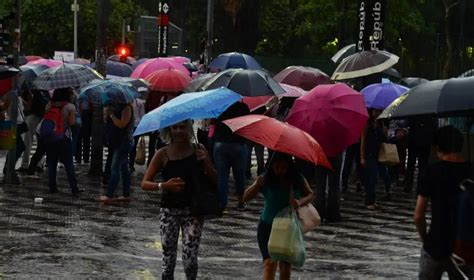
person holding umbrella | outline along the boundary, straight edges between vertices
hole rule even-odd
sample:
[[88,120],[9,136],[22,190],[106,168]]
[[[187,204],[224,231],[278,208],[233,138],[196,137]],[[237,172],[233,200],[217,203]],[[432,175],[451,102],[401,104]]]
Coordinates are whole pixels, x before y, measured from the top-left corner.
[[[158,190],[162,192],[161,209],[159,217],[161,240],[163,250],[162,279],[173,279],[175,270],[179,236],[181,231],[183,235],[183,251],[182,258],[186,279],[196,279],[198,271],[198,255],[203,225],[203,219],[191,213],[192,196],[197,187],[193,178],[196,167],[201,168],[210,181],[216,182],[217,173],[204,146],[192,143],[194,134],[191,120],[186,120],[171,125],[160,130],[160,134],[167,145],[156,152],[145,174],[141,185],[144,190]],[[156,183],[155,178],[159,172],[164,180]]]
[[110,89],[104,93],[109,99],[103,104],[105,105],[104,114],[106,122],[105,128],[106,132],[106,141],[113,152],[111,162],[110,177],[108,181],[108,186],[106,195],[100,196],[98,201],[104,203],[109,203],[113,201],[114,192],[117,187],[121,176],[123,187],[123,195],[116,200],[123,202],[130,202],[130,192],[131,178],[128,162],[129,153],[132,147],[132,136],[134,125],[133,114],[133,110],[130,102],[122,102],[116,97],[121,95],[114,89]]
[[[300,206],[310,203],[314,200],[314,194],[304,176],[298,172],[292,156],[279,152],[273,154],[269,167],[264,176],[259,176],[251,186],[247,188],[244,194],[244,201],[248,201],[256,197],[258,193],[263,194],[265,200],[257,231],[257,238],[264,264],[263,279],[274,279],[276,270],[278,265],[280,273],[280,279],[290,279],[291,271],[291,264],[286,262],[273,262],[270,257],[268,246],[273,220],[280,211],[289,205],[296,209]],[[293,188],[294,198],[290,200],[290,190]]]

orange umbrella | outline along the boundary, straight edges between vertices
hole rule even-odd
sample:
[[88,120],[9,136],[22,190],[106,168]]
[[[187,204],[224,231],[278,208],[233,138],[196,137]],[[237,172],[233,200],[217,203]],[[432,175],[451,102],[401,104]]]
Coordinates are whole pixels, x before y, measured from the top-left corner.
[[150,84],[149,88],[151,91],[168,92],[182,92],[188,86],[191,81],[191,77],[178,70],[169,68],[168,69],[164,69],[156,71],[152,73],[145,78]]
[[330,164],[320,145],[308,134],[302,130],[287,123],[282,122],[275,119],[260,115],[248,115],[223,121],[233,132],[251,141],[264,146],[272,150],[292,155],[296,157],[313,163],[320,166],[331,168]]

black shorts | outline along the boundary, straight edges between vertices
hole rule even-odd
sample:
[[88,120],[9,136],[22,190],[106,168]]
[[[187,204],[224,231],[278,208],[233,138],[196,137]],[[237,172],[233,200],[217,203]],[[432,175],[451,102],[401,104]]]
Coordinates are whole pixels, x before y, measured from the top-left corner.
[[257,237],[258,245],[262,255],[263,260],[264,260],[271,257],[270,256],[268,250],[268,243],[272,227],[272,225],[270,225],[260,220],[257,231]]

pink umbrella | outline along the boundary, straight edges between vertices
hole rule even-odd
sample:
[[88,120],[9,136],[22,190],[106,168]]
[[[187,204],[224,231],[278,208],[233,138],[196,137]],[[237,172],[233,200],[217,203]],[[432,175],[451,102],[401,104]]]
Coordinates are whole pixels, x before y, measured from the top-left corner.
[[312,90],[315,86],[323,84],[331,84],[330,78],[327,74],[320,70],[315,68],[310,67],[298,66],[289,66],[277,74],[274,78],[278,82],[295,86],[297,86],[305,90]]
[[323,85],[317,86],[307,94],[297,99],[294,104],[292,109],[288,115],[287,122],[307,132],[316,139],[323,149],[327,156],[334,156],[340,153],[349,146],[358,141],[362,131],[368,119],[368,115],[363,95],[344,84],[340,83],[339,84]]
[[280,85],[285,91],[286,92],[278,96],[281,97],[296,97],[294,98],[300,97],[307,94],[309,92],[298,87],[289,85],[282,83],[280,83]]
[[181,64],[176,62],[169,59],[159,58],[154,58],[146,61],[141,64],[132,72],[131,77],[136,78],[145,78],[151,73],[161,69],[169,69],[169,68],[178,70],[187,75],[189,75],[189,71]]
[[43,59],[43,57],[34,55],[29,55],[25,57],[28,62],[31,62],[36,60]]
[[63,65],[63,62],[55,60],[49,59],[44,59],[42,58],[40,59],[28,62],[26,65],[36,65],[34,64],[44,65],[50,68],[58,66]]

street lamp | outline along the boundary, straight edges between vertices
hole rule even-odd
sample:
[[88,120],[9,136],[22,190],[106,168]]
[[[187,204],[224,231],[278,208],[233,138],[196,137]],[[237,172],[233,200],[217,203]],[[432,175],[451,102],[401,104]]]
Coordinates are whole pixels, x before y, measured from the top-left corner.
[[77,18],[77,14],[79,11],[79,5],[77,4],[77,0],[74,0],[74,2],[71,6],[71,11],[75,12],[74,13],[74,58],[77,58],[78,51],[77,38],[77,24],[78,26]]

